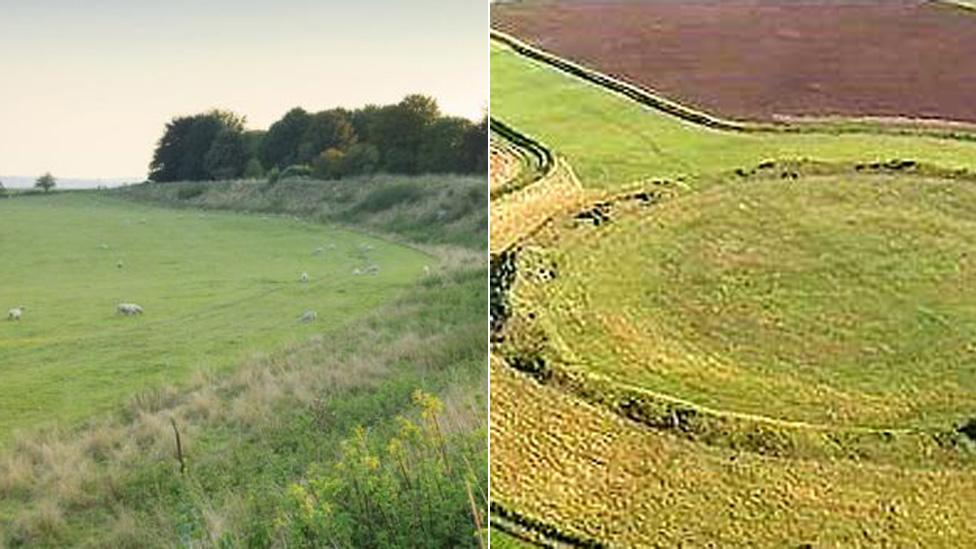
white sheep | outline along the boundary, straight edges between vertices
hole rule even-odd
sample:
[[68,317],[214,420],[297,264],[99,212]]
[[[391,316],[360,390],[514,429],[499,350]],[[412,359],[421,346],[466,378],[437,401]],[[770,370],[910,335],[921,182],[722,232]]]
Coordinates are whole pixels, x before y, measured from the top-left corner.
[[117,267],[118,269],[122,269],[124,265],[122,260],[118,260],[117,263]]
[[308,310],[303,313],[299,319],[302,322],[311,322],[317,319],[317,312],[310,310]]
[[17,307],[13,308],[8,311],[8,321],[20,321],[24,311],[27,309],[22,305]]
[[431,270],[429,266],[425,264],[424,269],[424,274],[429,277],[431,274]]
[[117,312],[126,316],[141,315],[143,312],[143,308],[137,304],[131,303],[119,303],[116,308]]
[[363,274],[361,269],[357,268],[356,267],[353,271],[353,274],[356,276]]
[[380,269],[378,265],[373,264],[368,266],[365,271],[366,274],[374,275],[378,274]]
[[309,276],[307,272],[303,272],[300,277],[299,280],[300,282],[305,283],[309,282]]

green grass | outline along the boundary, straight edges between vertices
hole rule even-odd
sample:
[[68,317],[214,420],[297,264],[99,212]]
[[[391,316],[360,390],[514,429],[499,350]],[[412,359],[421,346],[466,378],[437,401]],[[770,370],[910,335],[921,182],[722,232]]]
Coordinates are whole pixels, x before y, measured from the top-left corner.
[[518,55],[506,47],[493,42],[491,50],[491,82],[492,116],[539,140],[570,162],[586,187],[597,189],[614,189],[648,178],[673,178],[713,173],[752,167],[765,159],[802,158],[826,161],[869,161],[901,158],[924,161],[946,168],[976,170],[976,143],[930,137],[889,135],[810,133],[741,133],[710,130],[645,107],[594,85]]
[[[135,392],[164,383],[178,383],[198,368],[219,369],[229,367],[260,350],[264,351],[307,339],[310,335],[342,326],[395,296],[422,276],[423,266],[435,260],[414,250],[352,232],[283,218],[225,213],[184,212],[136,204],[93,193],[68,193],[0,201],[0,301],[5,309],[22,304],[28,308],[21,322],[0,321],[0,446],[14,430],[54,422],[69,424],[112,408]],[[146,308],[143,317],[129,318],[115,314],[116,302],[135,302]],[[353,270],[370,262],[381,266],[378,276],[354,276]],[[303,324],[297,320],[304,310],[317,310],[318,322]],[[302,271],[312,276],[308,285],[297,282]]]
[[839,426],[951,428],[968,420],[976,409],[976,373],[969,366],[976,351],[976,301],[967,290],[976,282],[972,253],[976,239],[976,187],[970,182],[922,179],[911,176],[842,176],[809,177],[788,184],[778,179],[725,181],[696,192],[685,192],[654,207],[639,206],[618,215],[604,228],[572,227],[560,232],[560,245],[549,253],[559,273],[536,306],[549,314],[544,323],[565,347],[564,353],[621,382],[641,386],[715,409],[760,415],[778,419]]
[[[116,286],[156,292],[154,298],[126,297],[147,307],[144,318],[116,318],[111,309],[90,314],[101,330],[107,321],[115,346],[91,333],[75,341],[104,343],[104,352],[135,347],[136,358],[165,347],[165,356],[185,357],[188,370],[156,372],[159,384],[147,379],[116,391],[98,385],[107,410],[111,401],[124,401],[116,413],[95,413],[96,405],[87,406],[83,426],[63,421],[58,429],[29,428],[0,451],[0,547],[318,547],[360,539],[385,540],[390,547],[476,546],[476,524],[487,522],[487,382],[484,341],[487,302],[484,210],[473,205],[487,194],[487,185],[472,178],[377,178],[342,185],[282,182],[273,187],[246,182],[141,186],[100,194],[69,194],[0,203],[0,213],[19,212],[15,229],[45,236],[50,242],[37,247],[88,262],[88,244],[111,259],[104,271],[101,259],[75,277],[88,281],[88,291],[113,292]],[[356,208],[369,194],[387,184],[419,186],[423,192],[408,204],[393,202],[381,212]],[[375,525],[375,506],[360,507],[363,498],[380,503],[385,518],[409,515],[426,527],[419,534]],[[401,442],[408,455],[394,468],[389,444],[412,426],[427,426],[425,439]],[[319,321],[302,327],[290,301],[314,298]],[[351,270],[362,263],[362,243],[374,246],[366,255],[382,267],[377,277],[352,277]],[[178,471],[171,420],[181,429],[187,473]],[[31,322],[55,322],[24,300],[29,314],[19,326],[0,328],[22,330]],[[227,304],[211,314],[182,315],[188,304]],[[238,345],[225,343],[251,323],[263,328]],[[73,288],[72,277],[46,274],[42,282]],[[335,222],[375,233],[375,237],[307,221]],[[168,344],[141,325],[177,331]],[[17,270],[18,287],[36,288],[30,277]],[[190,358],[200,359],[206,371],[190,375]],[[118,250],[128,251],[122,273],[114,266]],[[125,278],[149,270],[152,284]],[[307,287],[296,282],[303,269],[313,276]],[[44,263],[34,254],[18,251],[24,262]],[[381,458],[376,470],[358,452]],[[181,297],[183,308],[168,305],[165,296]],[[90,359],[99,357],[94,348],[79,347]],[[258,316],[249,301],[256,297],[263,305]],[[392,241],[421,246],[429,256]],[[165,310],[175,318],[167,323],[158,318]],[[57,300],[73,303],[77,290]],[[102,375],[94,364],[84,376]],[[242,215],[231,211],[261,212],[268,215]],[[131,382],[115,373],[112,383]],[[419,413],[416,394],[426,395]],[[258,276],[241,268],[264,269]],[[156,247],[142,256],[147,243]],[[306,503],[309,492],[319,500]]]

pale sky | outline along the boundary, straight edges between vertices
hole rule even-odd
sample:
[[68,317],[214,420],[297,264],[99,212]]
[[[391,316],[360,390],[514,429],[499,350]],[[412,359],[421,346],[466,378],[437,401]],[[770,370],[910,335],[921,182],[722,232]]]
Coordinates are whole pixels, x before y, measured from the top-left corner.
[[435,96],[443,112],[475,119],[489,106],[488,0],[216,0],[192,2],[188,0],[0,0],[0,175],[33,176],[48,171],[62,177],[145,177],[154,146],[169,118],[219,107],[247,115],[249,128],[266,128],[295,105],[310,110],[397,102],[409,92]]

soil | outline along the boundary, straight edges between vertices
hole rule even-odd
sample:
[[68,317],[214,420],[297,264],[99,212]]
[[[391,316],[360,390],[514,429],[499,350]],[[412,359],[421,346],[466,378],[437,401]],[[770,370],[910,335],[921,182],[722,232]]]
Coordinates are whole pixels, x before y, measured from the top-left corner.
[[584,1],[492,5],[492,26],[543,49],[683,103],[730,119],[763,121],[800,117],[864,117],[945,120],[976,123],[976,14],[941,2],[916,0],[818,1],[772,0]]

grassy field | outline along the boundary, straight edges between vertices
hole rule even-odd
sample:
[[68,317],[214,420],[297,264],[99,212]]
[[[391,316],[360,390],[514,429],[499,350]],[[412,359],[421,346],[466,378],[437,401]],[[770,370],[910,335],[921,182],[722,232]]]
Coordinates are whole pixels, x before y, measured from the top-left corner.
[[[52,363],[13,369],[16,380],[67,396],[63,399],[32,400],[28,391],[3,383],[3,398],[33,406],[0,450],[0,547],[162,547],[477,546],[487,520],[487,378],[484,347],[487,267],[485,261],[487,184],[475,177],[380,177],[324,184],[307,181],[196,183],[136,186],[106,193],[74,193],[0,201],[4,221],[16,232],[16,256],[27,269],[5,269],[3,294],[29,307],[21,323],[3,322],[2,352],[31,359],[28,344],[46,353],[39,343],[5,334],[41,334],[73,350]],[[119,318],[113,312],[119,298],[139,302],[147,309],[143,317]],[[355,276],[352,271],[368,263],[380,266],[379,275]],[[306,308],[318,311],[318,321],[303,326],[297,318]],[[87,324],[51,313],[55,306],[87,320]],[[178,462],[173,427],[181,433],[183,463]],[[311,275],[308,285],[297,282],[301,271]],[[67,276],[65,263],[78,267]]]
[[[22,321],[0,322],[0,409],[0,442],[16,429],[53,421],[74,422],[95,412],[108,410],[133,393],[157,384],[179,382],[201,367],[218,370],[263,350],[302,340],[326,327],[337,328],[389,299],[423,275],[423,267],[434,260],[414,250],[350,232],[279,218],[265,218],[224,213],[199,215],[131,204],[92,193],[48,196],[0,201],[0,252],[5,259],[0,267],[0,304],[28,307]],[[115,314],[116,303],[136,302],[145,308],[145,314],[135,319]],[[353,270],[374,263],[381,267],[377,276],[355,276]],[[297,320],[305,310],[317,311],[318,321],[304,324]],[[299,282],[300,273],[308,271],[311,281],[305,284]]]
[[[652,110],[492,44],[492,115],[549,146],[564,170],[492,203],[492,251],[516,247],[519,271],[509,295],[513,313],[492,354],[492,473],[494,502],[570,539],[598,540],[612,546],[968,546],[976,539],[975,516],[967,494],[973,486],[974,443],[956,429],[972,418],[974,378],[971,363],[975,308],[966,291],[972,277],[975,144],[970,141],[885,133],[753,133],[711,130]],[[921,161],[926,166],[906,171],[866,169],[862,164],[897,158]],[[775,160],[768,174],[753,168]]]
[[970,182],[928,180],[913,176],[844,176],[811,177],[787,184],[780,179],[734,180],[670,198],[655,206],[618,207],[605,229],[570,222],[558,234],[559,245],[547,256],[558,271],[535,308],[565,356],[576,357],[594,371],[713,408],[818,424],[893,428],[960,425],[976,410],[976,372],[967,366],[972,360],[976,335],[976,303],[965,289],[976,283],[971,254],[976,247],[976,187]]
[[541,141],[570,162],[587,188],[614,189],[648,178],[678,178],[751,167],[767,159],[802,158],[826,161],[869,161],[901,158],[924,161],[952,169],[961,168],[976,170],[976,142],[947,140],[928,137],[888,135],[804,133],[744,133],[710,130],[642,106],[623,97],[608,93],[596,86],[520,56],[507,47],[493,42],[491,50],[491,72],[492,116]]

